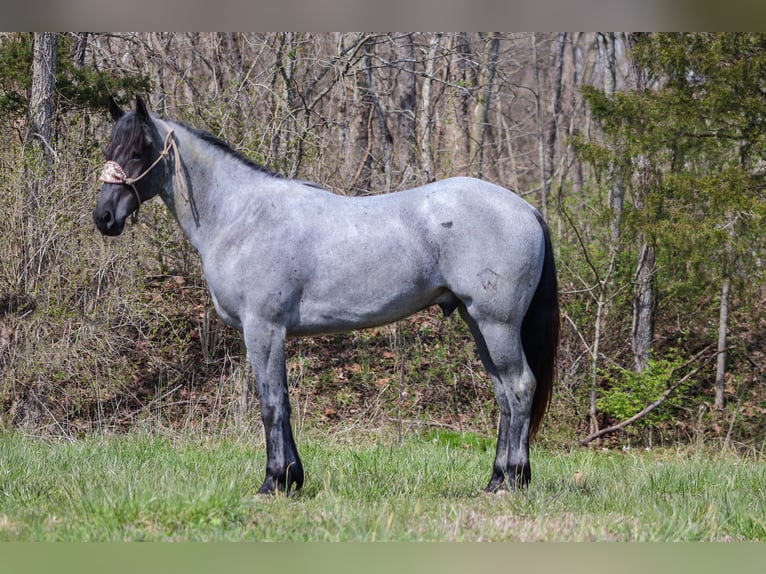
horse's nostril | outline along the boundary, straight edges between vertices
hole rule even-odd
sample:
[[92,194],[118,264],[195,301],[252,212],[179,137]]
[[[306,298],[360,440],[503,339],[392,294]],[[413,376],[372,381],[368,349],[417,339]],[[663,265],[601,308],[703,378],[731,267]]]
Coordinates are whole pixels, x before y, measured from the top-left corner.
[[108,232],[112,228],[114,224],[113,220],[113,216],[110,210],[104,210],[99,213],[100,210],[96,209],[93,214],[95,223],[99,230],[100,230],[104,233]]

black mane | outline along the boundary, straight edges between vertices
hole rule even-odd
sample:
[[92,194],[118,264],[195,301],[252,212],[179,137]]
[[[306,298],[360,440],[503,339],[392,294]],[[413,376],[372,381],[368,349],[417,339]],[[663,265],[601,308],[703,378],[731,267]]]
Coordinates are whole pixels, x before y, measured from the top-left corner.
[[186,129],[202,140],[228,155],[233,157],[245,165],[253,169],[271,176],[282,178],[282,175],[262,165],[255,162],[241,153],[235,150],[227,143],[209,132],[202,130],[184,124],[180,124]]

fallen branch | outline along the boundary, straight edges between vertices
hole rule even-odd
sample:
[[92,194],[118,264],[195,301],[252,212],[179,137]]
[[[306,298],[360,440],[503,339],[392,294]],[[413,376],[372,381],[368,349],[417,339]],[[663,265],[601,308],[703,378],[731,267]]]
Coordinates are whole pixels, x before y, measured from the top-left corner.
[[[709,357],[696,368],[677,381],[667,389],[660,397],[633,416],[617,424],[600,430],[585,437],[579,441],[580,446],[585,446],[594,440],[610,433],[620,430],[645,417],[662,404],[676,389],[698,373],[713,359],[719,354],[720,351],[713,354]],[[671,370],[669,377],[678,369],[687,367],[697,361],[711,346],[706,347],[683,365],[675,368]]]

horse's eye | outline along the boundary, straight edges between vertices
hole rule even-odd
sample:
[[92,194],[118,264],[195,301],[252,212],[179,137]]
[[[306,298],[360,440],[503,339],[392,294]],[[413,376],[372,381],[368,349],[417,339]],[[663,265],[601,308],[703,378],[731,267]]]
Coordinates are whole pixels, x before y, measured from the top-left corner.
[[142,156],[141,152],[137,151],[131,153],[131,159],[135,160],[139,160],[143,157]]

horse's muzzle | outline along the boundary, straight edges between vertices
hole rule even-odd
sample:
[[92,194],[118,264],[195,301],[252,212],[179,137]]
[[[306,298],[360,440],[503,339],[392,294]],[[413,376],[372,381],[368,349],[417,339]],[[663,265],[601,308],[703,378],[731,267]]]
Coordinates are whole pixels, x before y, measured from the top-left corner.
[[112,236],[117,236],[123,231],[124,225],[124,219],[122,223],[117,222],[111,210],[102,210],[94,209],[93,215],[96,226],[103,235]]
[[124,228],[127,217],[137,209],[139,205],[136,195],[123,185],[104,184],[97,204],[93,212],[93,217],[95,225],[103,235],[112,236],[120,235]]

